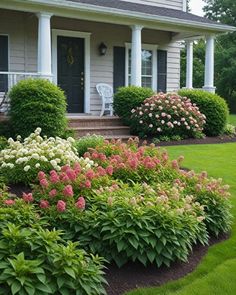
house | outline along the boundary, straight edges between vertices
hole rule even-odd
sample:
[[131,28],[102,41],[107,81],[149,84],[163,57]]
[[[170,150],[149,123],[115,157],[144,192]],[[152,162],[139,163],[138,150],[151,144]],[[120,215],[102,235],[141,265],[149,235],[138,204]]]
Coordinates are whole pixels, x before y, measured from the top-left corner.
[[205,81],[204,89],[214,92],[214,37],[218,34],[234,31],[233,27],[221,24],[186,12],[186,0],[9,0],[0,0],[0,92],[4,93],[19,80],[29,77],[42,77],[50,79],[64,89],[67,95],[69,114],[89,114],[98,115],[101,109],[101,102],[95,88],[96,84],[101,82],[113,85],[115,90],[118,86],[131,85],[152,87],[156,91],[171,91],[179,89],[180,71],[180,40],[187,40],[187,87],[192,88],[193,40],[202,37],[206,37],[206,58]]

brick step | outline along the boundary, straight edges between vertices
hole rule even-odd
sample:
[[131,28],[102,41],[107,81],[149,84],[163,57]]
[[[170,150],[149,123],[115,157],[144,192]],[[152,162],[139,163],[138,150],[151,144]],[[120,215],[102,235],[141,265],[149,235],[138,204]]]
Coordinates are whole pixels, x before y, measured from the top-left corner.
[[71,117],[69,119],[69,125],[71,128],[76,127],[88,127],[107,126],[121,126],[123,125],[121,119],[118,117],[107,117],[89,116],[82,116],[84,117],[79,117],[75,118]]
[[125,136],[130,136],[130,131],[129,127],[125,126],[99,126],[95,127],[76,127],[72,128],[75,132],[75,134],[79,137],[85,136],[89,134],[91,135],[94,134],[101,135],[105,137],[108,136],[122,136],[127,135]]
[[105,139],[110,140],[117,140],[119,139],[123,141],[128,141],[131,137],[132,139],[136,138],[136,136],[128,135],[110,135],[112,136],[107,135],[109,136],[104,136]]

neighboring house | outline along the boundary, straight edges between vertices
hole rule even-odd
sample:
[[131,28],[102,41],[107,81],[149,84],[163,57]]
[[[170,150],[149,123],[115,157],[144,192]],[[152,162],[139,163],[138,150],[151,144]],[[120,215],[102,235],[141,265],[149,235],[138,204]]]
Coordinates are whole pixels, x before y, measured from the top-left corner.
[[84,113],[99,114],[101,107],[101,102],[95,88],[97,83],[108,83],[116,89],[120,86],[131,85],[152,87],[155,91],[171,91],[179,89],[180,71],[180,46],[179,41],[186,40],[188,45],[187,87],[192,88],[192,41],[202,36],[206,36],[206,53],[205,90],[214,91],[214,35],[233,31],[233,28],[186,12],[186,0],[64,0],[0,0],[0,74],[0,92],[5,92],[20,79],[39,76],[51,79],[66,91],[68,102],[68,113],[79,114]]

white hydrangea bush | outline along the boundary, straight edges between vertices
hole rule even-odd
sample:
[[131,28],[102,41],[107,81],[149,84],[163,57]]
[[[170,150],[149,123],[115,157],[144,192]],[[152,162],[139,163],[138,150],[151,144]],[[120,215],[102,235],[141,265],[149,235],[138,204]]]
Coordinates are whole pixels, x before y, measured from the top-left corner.
[[15,142],[12,138],[8,138],[8,147],[0,151],[0,170],[9,183],[20,183],[18,182],[28,183],[35,182],[38,172],[41,171],[47,172],[51,170],[60,171],[62,166],[67,165],[72,165],[77,162],[86,169],[88,169],[94,164],[91,160],[78,157],[76,148],[73,146],[74,142],[73,138],[64,139],[57,137],[41,137],[41,128],[37,128],[31,135],[22,141],[20,135]]

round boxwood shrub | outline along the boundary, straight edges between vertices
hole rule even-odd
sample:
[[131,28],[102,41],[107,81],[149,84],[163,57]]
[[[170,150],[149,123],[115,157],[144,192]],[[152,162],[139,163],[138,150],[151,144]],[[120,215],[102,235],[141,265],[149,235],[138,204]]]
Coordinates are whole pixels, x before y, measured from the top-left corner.
[[130,87],[123,87],[119,88],[117,92],[114,96],[114,104],[113,104],[115,112],[122,120],[124,124],[129,125],[130,125],[131,110],[141,105],[146,98],[150,97],[154,94],[152,90],[153,89],[140,87],[132,86],[128,86]]
[[37,127],[42,127],[42,135],[53,136],[62,136],[67,126],[67,123],[65,115],[66,111],[66,101],[64,93],[58,87],[47,80],[41,79],[29,79],[21,81],[11,89],[9,94],[10,98],[10,120],[14,129],[15,134],[24,137],[26,137],[32,133]]
[[220,135],[223,131],[226,124],[229,112],[228,107],[224,99],[216,94],[211,93],[201,90],[186,90],[185,89],[178,91],[179,95],[188,97],[191,101],[191,102],[196,104],[199,108],[200,112],[206,116],[206,123],[204,127],[204,133],[209,136],[216,136]]

